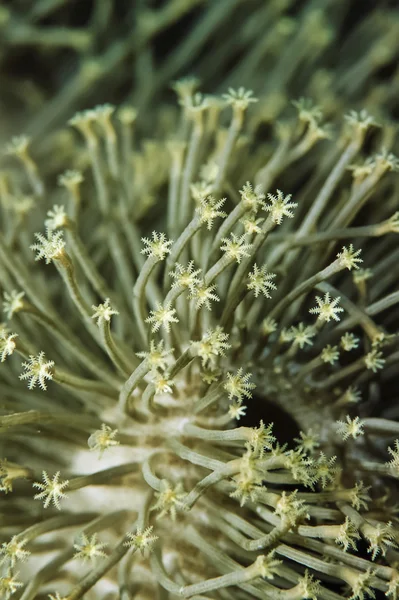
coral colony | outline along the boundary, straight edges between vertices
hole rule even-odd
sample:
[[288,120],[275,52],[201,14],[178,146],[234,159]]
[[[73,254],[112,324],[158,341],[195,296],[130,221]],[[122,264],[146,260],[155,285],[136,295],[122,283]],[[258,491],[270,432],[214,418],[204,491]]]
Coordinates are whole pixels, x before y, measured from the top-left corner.
[[[196,600],[271,600],[399,598],[399,528],[396,481],[399,477],[398,340],[399,184],[394,100],[399,94],[398,8],[366,6],[360,17],[355,2],[234,1],[170,0],[164,3],[92,1],[78,21],[65,0],[5,3],[0,9],[0,76],[5,92],[0,101],[3,136],[0,170],[0,284],[4,310],[0,330],[0,598],[28,600],[164,600],[187,597]],[[30,79],[20,63],[33,53]]]

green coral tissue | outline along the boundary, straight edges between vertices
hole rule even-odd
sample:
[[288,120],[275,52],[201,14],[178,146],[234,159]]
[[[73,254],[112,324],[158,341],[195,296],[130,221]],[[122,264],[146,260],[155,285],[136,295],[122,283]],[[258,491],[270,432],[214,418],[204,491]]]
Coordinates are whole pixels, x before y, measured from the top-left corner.
[[399,599],[399,245],[398,113],[399,81],[399,9],[396,3],[349,0],[69,0],[17,0],[0,2],[0,289],[2,305],[0,332],[0,598],[20,600],[208,600]]

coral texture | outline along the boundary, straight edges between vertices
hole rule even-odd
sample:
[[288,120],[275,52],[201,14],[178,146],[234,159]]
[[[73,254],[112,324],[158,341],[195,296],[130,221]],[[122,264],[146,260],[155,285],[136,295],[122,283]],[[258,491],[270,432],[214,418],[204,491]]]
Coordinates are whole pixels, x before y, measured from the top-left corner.
[[[67,600],[269,599],[273,600],[399,598],[399,528],[395,482],[399,478],[398,339],[398,192],[394,95],[399,88],[396,41],[399,19],[396,7],[367,8],[361,19],[354,11],[356,2],[225,1],[144,3],[92,2],[78,18],[63,0],[40,0],[0,7],[1,44],[0,77],[9,86],[1,102],[11,121],[1,127],[21,133],[5,142],[0,167],[0,275],[4,321],[0,326],[0,598]],[[172,104],[166,86],[171,79],[197,71],[213,94],[201,93],[198,79],[187,75],[173,82],[176,99]],[[33,47],[29,82],[21,63]],[[221,28],[239,28],[236,34],[220,35]],[[56,77],[57,66],[73,74]]]

